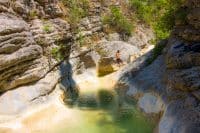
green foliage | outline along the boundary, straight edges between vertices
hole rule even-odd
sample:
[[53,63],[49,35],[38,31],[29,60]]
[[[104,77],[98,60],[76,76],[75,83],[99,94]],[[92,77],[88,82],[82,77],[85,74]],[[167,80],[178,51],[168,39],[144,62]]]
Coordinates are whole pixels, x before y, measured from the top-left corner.
[[156,45],[157,41],[156,39],[152,39],[148,42],[151,43],[149,44]]
[[59,60],[63,60],[66,54],[66,51],[69,51],[67,50],[68,48],[63,44],[58,44],[60,45],[51,49],[51,53],[54,58],[59,61]]
[[78,42],[80,46],[81,47],[87,44],[86,40],[86,36],[85,38],[81,32],[79,32],[78,35],[79,35]]
[[111,10],[111,14],[107,16],[104,16],[103,18],[103,22],[104,24],[108,24],[110,27],[114,29],[119,33],[123,35],[125,35],[130,36],[132,33],[132,31],[134,27],[133,25],[135,25],[129,21],[121,11],[119,8],[115,7],[111,7],[110,10]]
[[164,50],[165,45],[155,45],[155,46],[153,50],[152,56],[147,60],[147,63],[148,65],[152,63],[158,56],[162,54],[163,48]]
[[52,26],[50,24],[46,24],[44,25],[43,26],[43,31],[47,32],[45,33],[50,33],[52,30]]
[[33,9],[29,11],[29,15],[30,19],[32,19],[36,17],[38,15],[36,10]]
[[69,20],[72,26],[73,27],[75,28],[79,22],[81,18],[83,18],[87,16],[89,11],[88,12],[89,8],[89,1],[87,0],[62,0],[62,1],[64,4],[65,5],[69,8]]
[[61,56],[59,52],[60,47],[54,47],[56,48],[52,48],[51,53],[54,58],[58,60],[60,60]]
[[131,7],[131,9],[135,11],[137,16],[140,20],[148,21],[149,16],[150,14],[149,15],[150,11],[150,8],[147,8],[149,7],[145,5],[147,5],[146,1],[136,0],[129,0]]
[[[135,12],[138,19],[143,21],[149,25],[153,28],[155,33],[157,37],[157,42],[162,39],[164,39],[168,37],[175,24],[175,19],[177,11],[178,10],[179,10],[184,0],[152,0],[154,1],[146,0],[129,0],[130,4],[130,8]],[[183,20],[184,18],[185,15],[181,15]]]

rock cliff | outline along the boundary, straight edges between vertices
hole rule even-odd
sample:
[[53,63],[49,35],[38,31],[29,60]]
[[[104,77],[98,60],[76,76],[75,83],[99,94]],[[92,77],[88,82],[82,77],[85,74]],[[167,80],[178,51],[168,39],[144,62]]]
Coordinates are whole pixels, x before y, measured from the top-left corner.
[[[128,51],[123,58],[127,61],[131,53],[138,56],[140,55],[139,50],[149,46],[149,42],[154,36],[152,30],[142,25],[138,25],[136,34],[124,43],[119,34],[115,33],[108,35],[103,30],[104,26],[101,15],[109,12],[109,6],[113,5],[120,7],[123,4],[116,1],[106,1],[104,2],[96,0],[89,1],[88,14],[82,18],[80,20],[74,28],[72,23],[69,21],[70,15],[69,5],[65,5],[63,2],[56,0],[19,0],[15,1],[11,0],[0,0],[0,92],[2,93],[0,97],[0,114],[3,115],[20,113],[29,106],[34,101],[43,97],[48,96],[59,82],[62,84],[60,88],[67,89],[74,85],[73,79],[71,78],[72,72],[77,73],[82,73],[89,68],[94,68],[98,66],[98,61],[105,56],[107,56],[113,59],[114,50],[120,49],[121,50],[125,49]],[[55,49],[59,49],[60,47],[64,47],[64,55],[72,57],[78,55],[86,49],[89,49],[99,44],[103,46],[100,48],[93,48],[92,52],[86,55],[71,59],[69,64],[67,60],[57,69],[49,73],[49,71],[58,61],[54,56]],[[81,46],[82,41],[83,40],[84,44],[90,45],[86,48]],[[111,49],[113,45],[116,49]],[[120,44],[125,44],[124,46],[120,46]],[[104,53],[109,53],[105,55]]]
[[[60,43],[65,43],[65,45],[70,47],[69,41],[71,37],[70,26],[62,17],[64,15],[59,5],[58,1],[54,1],[50,2],[43,0],[45,1],[30,0],[32,1],[21,0],[17,1],[5,0],[1,0],[0,3],[0,28],[1,26],[0,35],[0,90],[3,94],[1,95],[0,102],[0,110],[1,114],[19,113],[19,111],[27,106],[29,102],[43,95],[45,95],[52,91],[58,81],[59,76],[54,72],[47,74],[47,72],[56,62],[56,60],[52,58],[51,49]],[[66,53],[70,54],[70,51],[66,51]],[[4,92],[10,90],[12,91],[6,92]]]
[[199,115],[200,117],[199,93],[200,89],[199,56],[200,44],[199,17],[198,13],[200,12],[199,8],[200,4],[198,0],[187,0],[180,10],[183,10],[181,20],[178,14],[176,20],[176,25],[161,56],[156,59],[150,66],[144,67],[143,62],[139,59],[127,68],[125,68],[129,71],[125,71],[122,75],[120,81],[117,86],[119,89],[124,87],[127,96],[132,98],[138,101],[138,105],[141,110],[147,114],[156,114],[161,116],[161,118],[158,127],[158,133],[196,133],[200,132],[199,126],[200,122]]

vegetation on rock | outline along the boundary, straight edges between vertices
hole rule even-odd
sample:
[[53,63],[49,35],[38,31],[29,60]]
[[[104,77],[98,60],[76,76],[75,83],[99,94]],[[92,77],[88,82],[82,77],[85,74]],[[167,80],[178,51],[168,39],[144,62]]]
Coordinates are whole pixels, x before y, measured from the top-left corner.
[[103,17],[103,22],[104,24],[108,24],[110,27],[114,29],[119,33],[123,35],[131,36],[132,32],[132,31],[134,27],[133,23],[131,23],[128,19],[122,12],[120,9],[120,8],[113,6],[111,8],[110,6],[110,11],[111,9],[110,15],[107,15]]
[[36,10],[33,9],[29,11],[29,17],[30,19],[34,19],[38,14]]
[[52,30],[52,26],[49,24],[45,24],[43,27],[43,31],[47,32],[45,33],[50,33]]
[[69,52],[68,54],[70,48],[69,47],[67,44],[63,43],[60,43],[58,41],[56,47],[52,48],[51,51],[52,56],[58,61],[62,61],[63,60],[68,56],[69,56]]
[[148,65],[152,63],[158,56],[162,54],[162,52],[165,47],[167,42],[164,40],[162,41],[158,43],[160,44],[155,45],[154,49],[153,49],[151,57],[147,59],[147,63]]
[[69,10],[68,18],[70,23],[72,27],[77,27],[77,25],[80,21],[82,17],[83,18],[87,16],[89,11],[88,12],[89,8],[89,1],[87,0],[62,0],[62,1],[64,4]]
[[154,1],[146,0],[129,0],[130,4],[130,8],[135,12],[137,18],[142,21],[144,22],[153,28],[157,38],[156,42],[157,42],[162,39],[164,39],[168,37],[175,24],[175,19],[177,14],[180,14],[177,16],[181,16],[178,18],[183,19],[185,19],[185,13],[180,10],[181,6],[184,2],[184,0],[152,0]]

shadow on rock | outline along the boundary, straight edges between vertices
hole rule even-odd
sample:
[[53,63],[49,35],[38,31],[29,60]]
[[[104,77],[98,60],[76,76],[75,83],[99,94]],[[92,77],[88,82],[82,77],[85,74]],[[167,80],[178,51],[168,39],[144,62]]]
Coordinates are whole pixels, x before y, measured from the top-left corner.
[[76,84],[76,83],[72,77],[73,73],[71,64],[67,61],[64,61],[60,66],[60,73],[61,77],[60,86],[62,90],[64,90],[65,93],[64,102],[69,105],[73,105],[74,103],[77,99],[79,94],[78,87]]

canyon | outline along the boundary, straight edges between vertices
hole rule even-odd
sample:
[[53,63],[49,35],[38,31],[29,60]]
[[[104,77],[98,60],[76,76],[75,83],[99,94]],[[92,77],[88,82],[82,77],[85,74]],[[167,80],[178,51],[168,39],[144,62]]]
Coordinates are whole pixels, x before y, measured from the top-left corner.
[[[80,121],[91,117],[98,116],[96,113],[86,112],[86,118],[77,114],[85,114],[79,110],[66,107],[66,106],[79,104],[85,100],[81,96],[86,92],[94,91],[95,95],[99,90],[104,89],[114,91],[118,97],[118,103],[116,107],[122,109],[127,108],[128,103],[133,103],[135,108],[141,113],[142,119],[151,121],[146,124],[155,123],[154,125],[149,127],[149,132],[162,133],[200,133],[200,127],[200,33],[199,29],[200,25],[200,2],[197,0],[188,0],[180,7],[186,11],[186,21],[177,20],[169,38],[161,41],[157,45],[163,48],[160,55],[153,60],[150,64],[148,60],[152,57],[154,47],[151,43],[156,37],[152,28],[142,23],[136,23],[134,33],[129,38],[115,31],[109,32],[108,25],[104,24],[101,16],[106,14],[110,11],[109,7],[112,6],[122,8],[126,8],[126,1],[119,0],[90,0],[87,8],[88,12],[75,26],[76,21],[70,22],[70,11],[68,5],[57,0],[19,0],[15,1],[11,0],[0,0],[0,105],[0,132],[4,133],[15,132],[37,132],[37,130],[44,132],[60,132],[52,129],[59,121],[65,120],[64,123]],[[115,62],[115,51],[121,50],[121,58],[125,64],[121,67],[118,67]],[[69,125],[69,129],[64,131],[72,132]],[[98,100],[94,100],[96,104],[100,104]]]

